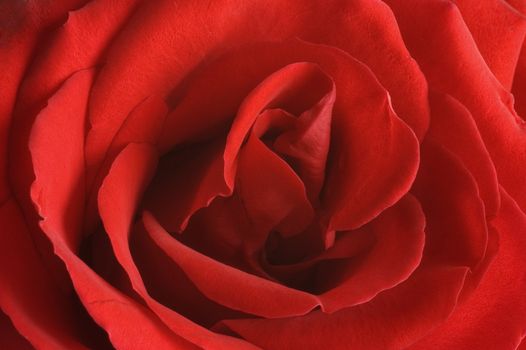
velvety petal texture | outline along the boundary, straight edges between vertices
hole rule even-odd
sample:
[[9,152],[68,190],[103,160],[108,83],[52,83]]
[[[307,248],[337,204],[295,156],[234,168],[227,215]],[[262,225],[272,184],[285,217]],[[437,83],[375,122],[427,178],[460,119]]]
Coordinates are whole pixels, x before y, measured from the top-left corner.
[[523,349],[526,335],[526,181],[526,48],[526,2],[522,0],[279,0],[255,1],[228,0],[29,0],[0,2],[0,349],[210,349],[214,350],[345,349],[369,350],[436,349]]

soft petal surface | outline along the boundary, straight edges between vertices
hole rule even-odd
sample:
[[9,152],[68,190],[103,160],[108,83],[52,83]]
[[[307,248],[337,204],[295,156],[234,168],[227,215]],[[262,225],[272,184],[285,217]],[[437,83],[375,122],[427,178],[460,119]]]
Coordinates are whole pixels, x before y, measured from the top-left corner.
[[474,268],[480,263],[484,256],[486,250],[488,239],[487,223],[485,218],[484,205],[479,196],[476,184],[472,176],[462,165],[456,157],[444,148],[429,141],[423,145],[422,165],[414,187],[412,191],[421,202],[427,219],[426,235],[429,258],[445,260],[454,265],[468,266]]
[[[379,292],[389,289],[406,280],[420,264],[423,252],[425,239],[424,233],[425,217],[417,200],[413,196],[409,195],[400,200],[397,204],[383,212],[380,216],[369,224],[358,230],[375,237],[375,245],[363,260],[358,262],[357,266],[350,265],[339,285],[320,296],[324,311],[333,312],[348,307],[367,302],[375,297]],[[321,282],[331,273],[327,268],[326,276],[320,273]],[[354,235],[362,232],[348,232],[342,234]],[[338,249],[338,241],[332,248]]]
[[0,89],[2,93],[2,99],[0,99],[0,200],[6,200],[9,190],[7,183],[7,149],[9,132],[12,121],[12,114],[15,104],[18,90],[27,66],[32,58],[33,51],[43,30],[63,19],[68,11],[82,5],[85,0],[66,0],[49,3],[35,1],[19,2],[5,1],[0,4],[0,69],[3,73],[3,77],[0,83]]
[[526,132],[523,121],[517,116],[512,107],[513,97],[506,91],[487,66],[456,5],[450,1],[432,0],[424,2],[416,0],[384,0],[393,9],[408,47],[428,79],[431,88],[451,95],[463,104],[470,112],[473,117],[495,165],[500,183],[522,208],[526,208],[526,195],[525,168],[516,165],[526,163]]
[[24,338],[20,334],[14,327],[11,322],[9,318],[2,312],[0,312],[0,333],[2,336],[0,339],[0,347],[8,349],[19,350],[32,350],[33,348],[29,342]]
[[[329,5],[324,3],[308,4],[300,0],[264,4],[256,2],[240,4],[234,1],[218,1],[211,4],[204,2],[174,2],[162,0],[154,3],[146,2],[139,8],[115,41],[107,55],[107,62],[98,79],[90,107],[92,128],[88,136],[87,159],[90,166],[99,163],[116,130],[134,105],[149,94],[169,95],[174,88],[180,89],[186,83],[190,73],[194,73],[219,54],[222,47],[238,47],[249,42],[279,40],[298,37],[322,43],[329,43],[355,54],[377,72],[380,79],[389,89],[395,91],[395,105],[403,111],[402,118],[412,126],[419,137],[423,136],[428,124],[428,108],[425,101],[426,85],[420,71],[405,49],[392,14],[383,3],[359,0],[351,1],[337,1]],[[346,28],[348,33],[356,35],[351,38],[340,36],[342,28]],[[377,45],[371,45],[369,30],[373,32]],[[223,13],[230,14],[228,21],[223,20]],[[267,21],[273,17],[276,21]]]
[[502,205],[498,215],[493,224],[499,235],[499,246],[497,256],[489,267],[478,287],[468,300],[459,305],[451,317],[442,325],[421,341],[409,349],[424,349],[443,348],[464,350],[471,349],[515,349],[520,343],[526,332],[526,301],[524,297],[524,291],[526,287],[526,261],[524,253],[526,246],[526,217],[514,201],[505,191],[501,191]]
[[175,240],[166,232],[150,214],[146,213],[143,218],[147,231],[159,247],[179,266],[204,294],[222,304],[231,308],[254,314],[272,318],[293,315],[303,315],[317,306],[317,298],[306,293],[289,288],[223,264],[197,252]]
[[129,246],[129,237],[133,218],[143,192],[154,172],[158,156],[155,148],[147,144],[130,144],[116,158],[108,174],[105,178],[98,197],[99,208],[104,225],[109,236],[113,249],[118,260],[127,273],[134,288],[147,304],[163,321],[173,331],[199,346],[211,349],[223,349],[231,347],[242,349],[251,347],[229,337],[215,334],[201,327],[153,299],[147,291],[139,271],[132,257]]
[[500,198],[498,181],[495,168],[471,114],[463,105],[451,96],[432,91],[430,95],[430,100],[432,115],[431,125],[429,130],[428,137],[434,140],[442,146],[452,152],[463,164],[469,171],[476,181],[480,196],[484,203],[485,212],[487,217],[494,217],[496,214],[500,205]]
[[[85,192],[84,174],[85,170],[84,153],[85,109],[93,75],[93,71],[81,71],[69,79],[61,93],[69,100],[69,104],[61,104],[59,109],[49,108],[39,117],[32,131],[30,147],[36,179],[31,188],[31,195],[39,214],[44,219],[39,223],[53,245],[55,252],[64,262],[80,299],[94,320],[107,331],[114,346],[132,349],[151,347],[162,349],[177,348],[190,348],[189,344],[173,333],[147,308],[117,290],[100,277],[75,255],[75,251],[82,226]],[[63,140],[67,140],[68,148],[63,145]],[[64,105],[71,107],[64,110]]]
[[293,348],[312,349],[339,349],[343,348],[376,350],[377,349],[400,349],[409,345],[439,323],[444,321],[453,310],[466,273],[466,268],[454,267],[425,266],[419,269],[405,282],[396,287],[377,296],[374,300],[360,306],[352,307],[329,315],[317,310],[301,317],[271,320],[265,319],[227,320],[218,325],[218,329],[225,327],[246,339],[265,349],[289,349]]
[[74,311],[72,299],[62,294],[60,289],[53,283],[53,279],[43,265],[31,239],[20,210],[14,200],[10,199],[0,206],[0,222],[2,229],[0,233],[0,283],[2,287],[0,291],[0,305],[3,311],[8,314],[17,330],[35,346],[44,349],[87,349],[80,342],[79,334],[80,326],[75,320],[78,316]]
[[515,69],[524,40],[526,32],[526,18],[519,12],[504,0],[490,0],[486,1],[468,0],[454,0],[454,3],[458,6],[463,18],[467,25],[471,34],[475,41],[480,52],[488,66],[496,77],[508,91],[511,87]]

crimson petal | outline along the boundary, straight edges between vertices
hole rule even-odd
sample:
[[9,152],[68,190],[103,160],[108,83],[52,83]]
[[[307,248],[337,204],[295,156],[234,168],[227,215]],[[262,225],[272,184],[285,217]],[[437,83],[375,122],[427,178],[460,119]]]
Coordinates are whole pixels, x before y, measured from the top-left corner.
[[[72,76],[65,84],[57,96],[61,103],[50,104],[38,118],[32,130],[30,146],[36,178],[31,188],[31,197],[42,219],[40,226],[52,243],[56,253],[64,262],[80,299],[91,316],[108,332],[111,342],[117,347],[133,349],[152,347],[161,349],[190,348],[190,345],[163,325],[161,321],[146,307],[120,292],[106,282],[92,270],[75,254],[79,241],[83,217],[85,190],[84,135],[86,106],[94,71],[82,71]],[[63,141],[67,141],[68,147],[64,147]]]

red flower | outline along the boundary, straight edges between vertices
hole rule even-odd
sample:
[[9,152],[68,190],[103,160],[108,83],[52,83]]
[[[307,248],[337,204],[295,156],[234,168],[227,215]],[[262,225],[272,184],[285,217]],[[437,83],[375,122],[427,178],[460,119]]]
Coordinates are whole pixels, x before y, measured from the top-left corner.
[[520,115],[526,115],[526,53],[521,51],[526,33],[526,4],[519,0],[410,0],[250,1],[31,0],[0,2],[0,349],[98,349],[518,349],[526,333],[526,180],[526,130]]

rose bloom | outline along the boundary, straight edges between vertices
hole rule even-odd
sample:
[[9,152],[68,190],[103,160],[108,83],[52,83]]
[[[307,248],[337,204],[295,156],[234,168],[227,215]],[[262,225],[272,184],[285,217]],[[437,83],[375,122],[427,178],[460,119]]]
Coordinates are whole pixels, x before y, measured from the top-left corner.
[[526,349],[526,126],[521,116],[526,117],[526,1],[516,0],[155,0],[5,0],[0,2],[0,344],[2,349],[390,349],[484,349],[497,350]]

